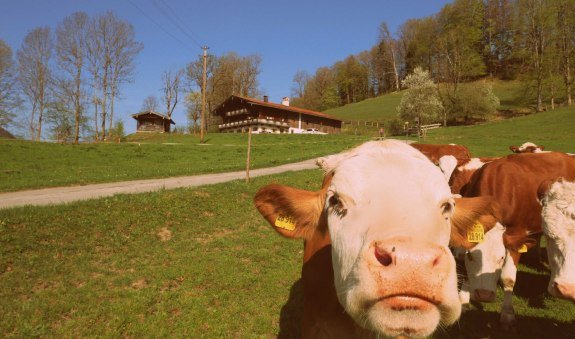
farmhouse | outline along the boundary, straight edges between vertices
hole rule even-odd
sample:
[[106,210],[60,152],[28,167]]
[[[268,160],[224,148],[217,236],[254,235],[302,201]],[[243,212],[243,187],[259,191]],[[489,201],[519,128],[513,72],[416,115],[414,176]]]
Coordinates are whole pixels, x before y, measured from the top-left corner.
[[317,133],[330,133],[328,134],[340,133],[342,121],[327,114],[289,106],[289,98],[284,98],[281,104],[272,103],[268,101],[268,97],[264,96],[263,100],[259,100],[242,96],[232,95],[227,99],[212,112],[213,115],[221,117],[222,123],[218,125],[220,132],[235,133],[243,133],[251,129],[252,133],[306,133],[306,131],[311,131]]
[[170,131],[171,124],[176,124],[173,120],[162,114],[156,112],[150,111],[146,111],[131,115],[137,122],[137,127],[136,132],[154,132],[169,133]]

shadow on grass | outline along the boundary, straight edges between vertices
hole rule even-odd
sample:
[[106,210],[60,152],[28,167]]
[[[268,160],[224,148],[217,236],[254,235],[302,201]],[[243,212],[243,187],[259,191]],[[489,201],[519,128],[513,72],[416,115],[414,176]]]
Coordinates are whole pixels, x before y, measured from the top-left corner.
[[[537,338],[574,338],[575,328],[575,322],[566,323],[544,318],[528,316],[517,316],[516,330],[512,332],[506,332],[500,327],[499,312],[482,310],[482,305],[478,303],[463,312],[459,321],[446,329],[439,329],[432,338],[439,339],[450,339],[455,338],[470,339],[489,338],[493,339],[506,338],[514,339]],[[301,338],[301,326],[303,310],[303,294],[301,278],[292,285],[287,302],[281,309],[280,320],[280,331],[277,337],[282,339],[295,338]],[[518,272],[518,283],[516,287],[516,295],[528,299],[530,307],[542,308],[546,289],[548,276]]]
[[278,336],[279,339],[297,338],[301,338],[301,328],[303,309],[303,295],[302,280],[300,279],[291,286],[288,300],[281,310],[280,315],[280,330]]
[[472,339],[487,338],[525,339],[526,338],[572,338],[575,330],[575,324],[559,322],[550,319],[528,316],[517,316],[516,330],[507,332],[502,329],[499,323],[499,313],[476,310],[470,310],[463,313],[459,321],[455,324],[445,330],[440,330],[432,337],[437,339],[458,338]]

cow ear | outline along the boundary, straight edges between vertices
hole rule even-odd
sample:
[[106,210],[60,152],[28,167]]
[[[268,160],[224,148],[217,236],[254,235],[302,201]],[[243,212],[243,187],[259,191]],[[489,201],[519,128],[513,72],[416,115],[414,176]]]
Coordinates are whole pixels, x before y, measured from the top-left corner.
[[455,198],[455,208],[454,213],[451,219],[451,228],[450,245],[460,247],[469,248],[475,245],[468,241],[468,233],[472,228],[478,224],[484,227],[484,233],[494,227],[501,218],[500,210],[497,203],[493,200],[491,196],[482,196],[470,198]]
[[289,238],[298,238],[309,239],[317,228],[323,216],[323,208],[325,201],[325,191],[321,190],[317,192],[308,191],[285,186],[272,184],[261,188],[257,193],[254,199],[255,206],[262,215],[275,230],[282,235]]
[[537,192],[537,197],[540,204],[541,204],[544,202],[542,201],[544,197],[550,189],[554,181],[552,180],[547,179],[547,180],[542,181],[539,186]]
[[503,236],[503,242],[505,247],[511,251],[522,253],[536,246],[538,242],[533,238],[526,234],[510,234],[504,231]]
[[509,146],[509,148],[512,152],[517,153],[519,152],[519,148],[516,146]]

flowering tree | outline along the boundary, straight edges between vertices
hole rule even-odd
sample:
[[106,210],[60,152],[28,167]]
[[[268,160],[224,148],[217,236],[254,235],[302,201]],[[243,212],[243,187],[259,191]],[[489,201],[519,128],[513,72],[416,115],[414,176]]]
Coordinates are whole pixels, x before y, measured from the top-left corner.
[[443,110],[443,106],[438,93],[437,87],[431,79],[428,71],[424,71],[421,67],[416,67],[413,73],[408,75],[403,81],[403,86],[407,88],[397,109],[400,118],[407,121],[417,120],[418,124],[418,129],[421,135],[421,125],[427,123],[439,121]]

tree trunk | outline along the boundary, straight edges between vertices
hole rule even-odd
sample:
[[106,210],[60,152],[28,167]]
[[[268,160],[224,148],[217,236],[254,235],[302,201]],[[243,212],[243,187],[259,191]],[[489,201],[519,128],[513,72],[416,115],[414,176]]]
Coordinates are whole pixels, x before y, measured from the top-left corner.
[[80,104],[81,76],[81,70],[79,67],[77,70],[75,82],[76,82],[75,104],[75,131],[74,144],[78,144],[79,142],[79,137],[80,115]]
[[98,121],[98,102],[96,101],[94,101],[95,111],[95,118],[94,116],[95,122],[95,140],[96,142],[99,138]]

